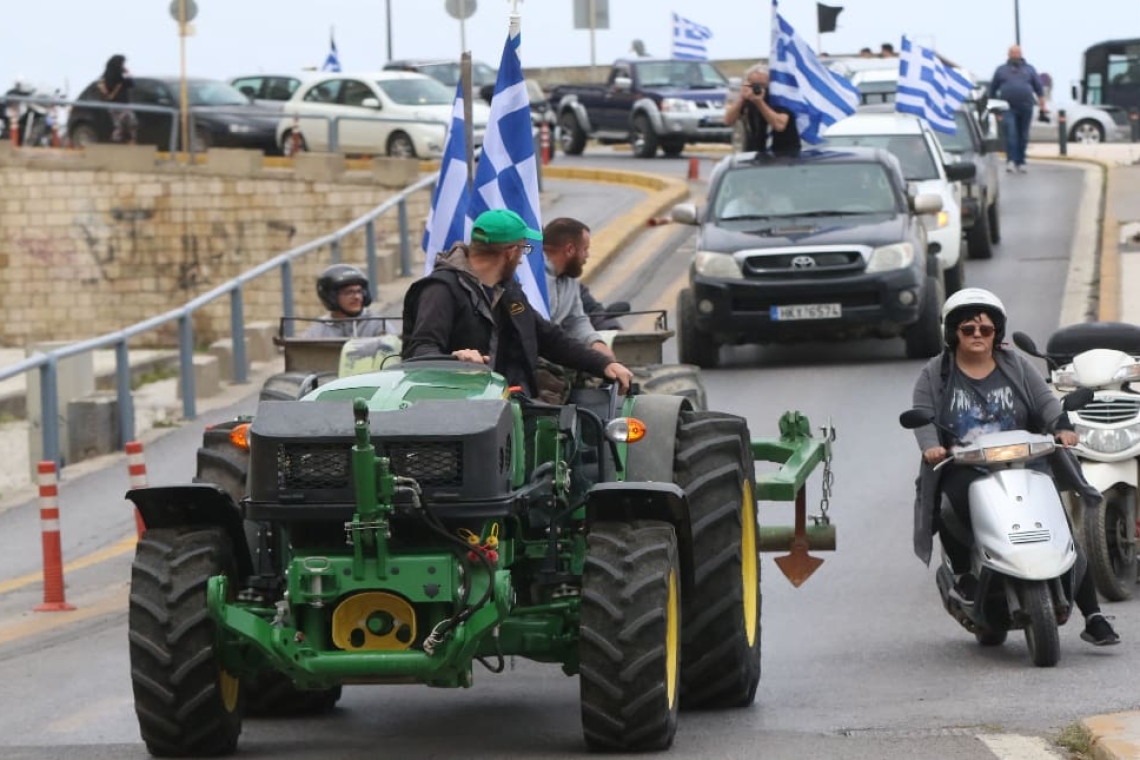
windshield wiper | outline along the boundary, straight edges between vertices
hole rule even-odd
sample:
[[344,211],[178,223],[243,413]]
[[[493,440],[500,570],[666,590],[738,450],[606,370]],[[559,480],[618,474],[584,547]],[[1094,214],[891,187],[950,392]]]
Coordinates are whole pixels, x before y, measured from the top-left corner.
[[788,215],[798,217],[817,217],[832,216],[853,215],[879,213],[885,213],[881,211],[869,211],[817,210],[819,211],[801,212]]
[[783,215],[759,214],[740,214],[742,215],[722,216],[718,217],[718,221],[730,221],[753,220],[763,220],[768,219],[779,218]]

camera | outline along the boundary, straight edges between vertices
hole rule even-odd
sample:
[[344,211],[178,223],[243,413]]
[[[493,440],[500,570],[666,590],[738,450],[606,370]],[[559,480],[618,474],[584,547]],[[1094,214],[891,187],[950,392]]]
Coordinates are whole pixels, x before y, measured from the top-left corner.
[[755,95],[762,95],[764,90],[763,85],[755,83],[754,82],[751,86],[752,93]]

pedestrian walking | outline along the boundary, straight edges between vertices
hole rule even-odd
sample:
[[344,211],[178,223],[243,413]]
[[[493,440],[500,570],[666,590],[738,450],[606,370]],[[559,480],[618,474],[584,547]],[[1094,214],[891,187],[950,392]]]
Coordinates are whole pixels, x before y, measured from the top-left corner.
[[1039,106],[1039,118],[1048,122],[1048,110],[1046,104],[1044,87],[1034,67],[1025,61],[1020,45],[1010,46],[1007,62],[997,67],[988,87],[988,97],[1003,99],[1009,106],[1003,117],[1007,150],[1007,172],[1025,172],[1026,152],[1035,101]]

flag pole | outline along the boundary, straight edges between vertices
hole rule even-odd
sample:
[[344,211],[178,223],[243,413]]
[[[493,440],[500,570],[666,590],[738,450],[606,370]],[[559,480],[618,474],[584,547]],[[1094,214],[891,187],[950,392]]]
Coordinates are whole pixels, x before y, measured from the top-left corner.
[[465,147],[465,155],[467,170],[467,188],[469,193],[473,187],[474,175],[474,149],[472,115],[473,111],[472,92],[473,88],[472,81],[472,75],[471,52],[464,50],[461,54],[461,77],[463,97]]

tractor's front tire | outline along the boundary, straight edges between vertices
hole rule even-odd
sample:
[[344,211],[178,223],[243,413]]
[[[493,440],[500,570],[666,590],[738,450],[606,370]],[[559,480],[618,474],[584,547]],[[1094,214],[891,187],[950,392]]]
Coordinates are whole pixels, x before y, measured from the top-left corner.
[[761,673],[761,601],[758,527],[753,489],[755,472],[746,420],[734,415],[705,411],[681,411],[675,449],[674,481],[686,491],[693,539],[694,589],[684,597],[683,611],[682,700],[685,708],[722,708],[747,706],[753,702]]
[[260,674],[244,682],[247,712],[250,716],[263,717],[295,717],[321,715],[334,709],[341,696],[342,690],[340,686],[317,690],[300,690],[285,676],[275,671],[268,671]]
[[630,523],[595,523],[589,531],[582,586],[579,651],[581,716],[586,743],[592,750],[641,752],[667,749],[673,742],[677,722],[680,646],[680,575],[676,534],[671,524],[655,521],[638,521]]
[[210,576],[228,575],[232,589],[237,580],[234,553],[228,536],[222,528],[207,528],[150,530],[139,540],[132,568],[128,618],[131,679],[141,736],[151,754],[160,757],[229,755],[235,751],[242,726],[244,703],[240,680],[223,668],[217,629],[206,607],[206,585]]

